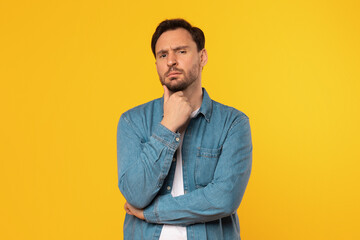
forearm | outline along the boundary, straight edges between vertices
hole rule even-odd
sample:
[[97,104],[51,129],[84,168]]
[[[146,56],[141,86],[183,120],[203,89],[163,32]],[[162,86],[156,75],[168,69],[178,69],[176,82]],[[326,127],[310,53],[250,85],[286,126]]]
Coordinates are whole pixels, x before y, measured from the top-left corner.
[[215,171],[213,180],[206,187],[197,189],[186,194],[173,198],[170,194],[157,197],[144,211],[145,218],[148,222],[162,224],[180,224],[184,225],[202,222],[212,221],[230,215],[235,212],[240,204],[248,182],[250,175],[252,163],[252,147],[250,129],[248,119],[244,118],[237,121],[232,127],[231,131],[223,145],[221,154]]
[[172,132],[160,124],[155,127],[152,135],[147,142],[143,143],[136,135],[131,132],[131,126],[126,118],[122,117],[119,122],[117,143],[118,157],[118,184],[120,190],[128,202],[135,207],[140,208],[146,207],[154,198],[160,189],[167,175],[170,168],[173,156],[179,144],[177,140],[179,138],[178,134]]
[[239,206],[243,196],[250,174],[250,167],[239,176],[239,180],[235,182],[234,188],[225,186],[225,184],[221,184],[211,183],[207,186],[181,196],[173,197],[169,194],[157,197],[152,204],[145,208],[144,213],[146,221],[159,224],[166,224],[187,225],[196,223],[212,221],[218,219],[228,216],[235,212]]

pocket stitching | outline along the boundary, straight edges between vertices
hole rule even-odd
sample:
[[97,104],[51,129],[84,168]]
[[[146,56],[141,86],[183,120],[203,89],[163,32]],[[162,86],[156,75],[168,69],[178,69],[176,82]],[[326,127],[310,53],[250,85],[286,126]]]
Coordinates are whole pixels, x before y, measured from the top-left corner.
[[197,147],[198,151],[197,152],[197,157],[201,157],[214,158],[218,158],[220,156],[222,147],[214,149],[205,148]]
[[[198,171],[199,165],[198,166],[200,159],[197,158],[202,158],[203,160],[208,159],[210,159],[207,161],[215,161],[216,163],[215,167],[216,168],[217,163],[217,159],[218,159],[221,153],[222,147],[214,149],[205,148],[199,147],[197,147],[197,156],[195,168],[195,184],[197,188],[205,186],[203,185],[205,184],[199,182],[199,176],[196,174],[199,174],[199,169]],[[212,159],[214,160],[209,160]],[[213,173],[211,174],[214,174],[214,172]]]

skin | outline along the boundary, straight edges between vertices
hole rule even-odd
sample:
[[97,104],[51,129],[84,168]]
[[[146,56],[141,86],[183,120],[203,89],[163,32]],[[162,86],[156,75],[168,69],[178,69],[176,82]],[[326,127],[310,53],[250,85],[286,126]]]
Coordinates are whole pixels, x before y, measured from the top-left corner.
[[[155,46],[156,58],[156,66],[160,81],[164,89],[164,115],[161,124],[173,132],[183,132],[190,120],[190,116],[193,111],[201,107],[202,99],[201,72],[207,61],[207,53],[205,49],[198,51],[196,43],[193,40],[189,32],[182,28],[177,29],[164,32],[159,38]],[[135,208],[130,204],[126,202],[124,208],[127,213],[135,216],[140,219],[144,220],[143,210]]]

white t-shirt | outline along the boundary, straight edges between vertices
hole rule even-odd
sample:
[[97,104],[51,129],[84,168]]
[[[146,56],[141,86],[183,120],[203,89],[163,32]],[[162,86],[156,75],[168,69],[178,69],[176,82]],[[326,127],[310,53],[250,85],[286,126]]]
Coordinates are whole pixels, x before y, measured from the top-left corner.
[[[181,133],[180,137],[181,139],[178,149],[176,159],[176,165],[173,184],[171,193],[173,197],[179,196],[184,194],[183,176],[182,165],[182,156],[181,152],[184,134],[185,133]],[[164,225],[161,232],[159,240],[187,240],[187,234],[186,227],[175,225]],[[191,118],[194,118],[197,114],[199,110],[200,109],[198,109],[191,113]]]

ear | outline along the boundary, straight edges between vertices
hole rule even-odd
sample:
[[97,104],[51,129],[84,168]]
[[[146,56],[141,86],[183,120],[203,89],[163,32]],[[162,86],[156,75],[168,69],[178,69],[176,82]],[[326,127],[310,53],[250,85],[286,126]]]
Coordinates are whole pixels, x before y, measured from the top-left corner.
[[201,50],[200,55],[200,63],[202,68],[206,65],[208,58],[206,49],[205,48]]

